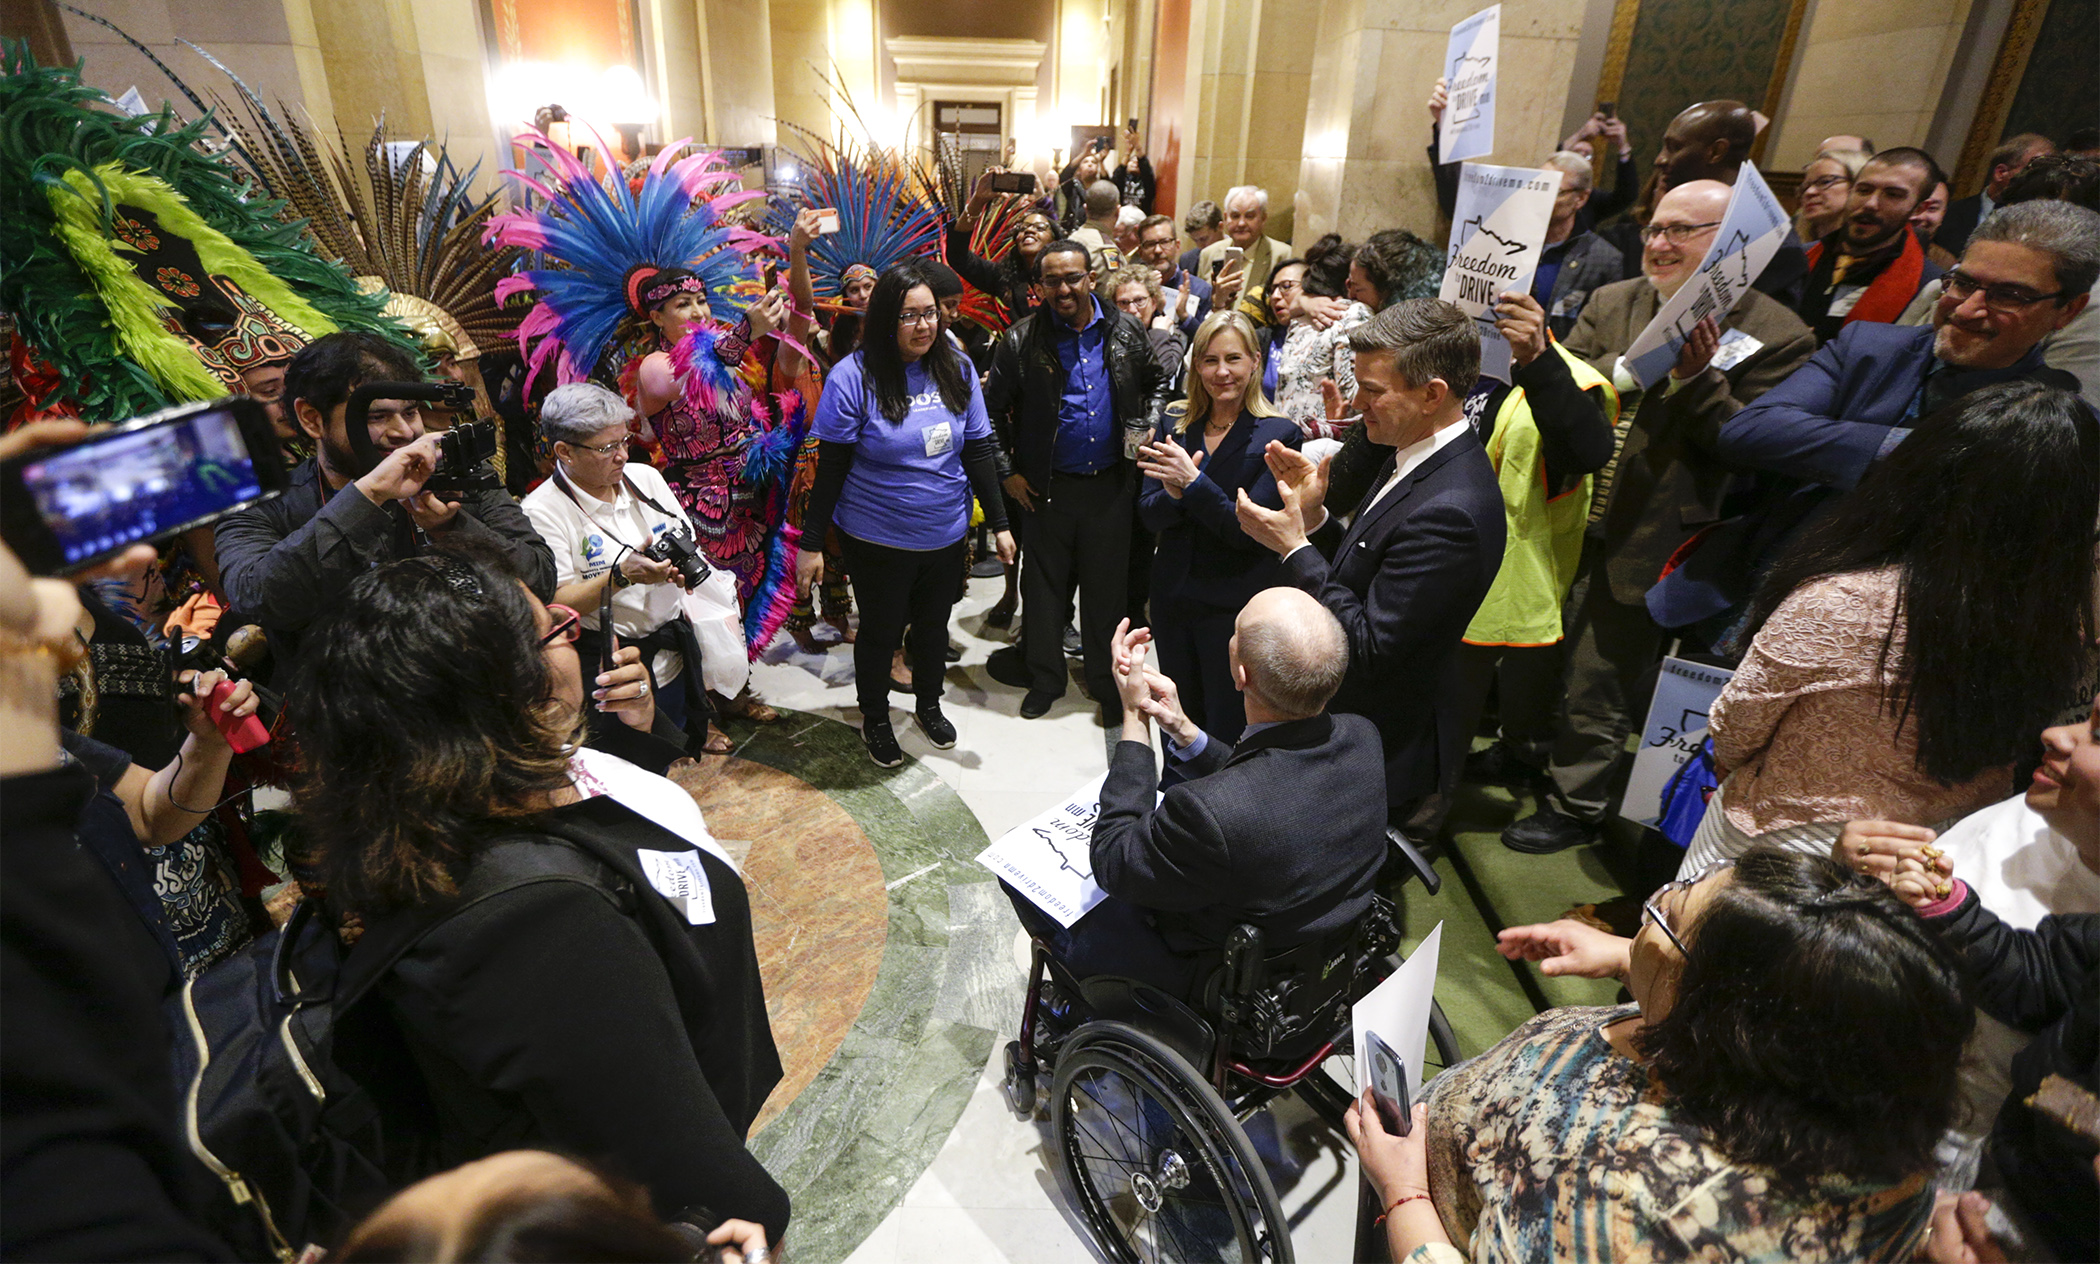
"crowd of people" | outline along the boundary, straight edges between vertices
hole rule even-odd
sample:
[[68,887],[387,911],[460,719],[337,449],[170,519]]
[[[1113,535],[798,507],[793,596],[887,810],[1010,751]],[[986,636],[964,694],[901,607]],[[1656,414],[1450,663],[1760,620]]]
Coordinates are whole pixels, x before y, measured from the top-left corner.
[[[305,328],[260,382],[291,465],[287,492],[73,584],[0,573],[0,741],[7,784],[6,1256],[233,1259],[304,1234],[352,1259],[765,1258],[789,1230],[790,1199],[745,1143],[780,1076],[741,874],[669,771],[734,749],[722,721],[770,722],[750,666],[782,637],[806,655],[849,641],[861,741],[878,767],[903,763],[891,694],[935,749],[959,741],[943,703],[954,611],[977,559],[1007,576],[985,623],[1016,635],[985,669],[1023,719],[1044,717],[1077,681],[1116,743],[1092,845],[1104,904],[1067,929],[1014,898],[1022,922],[1078,972],[1131,975],[1196,1003],[1235,923],[1254,921],[1278,950],[1323,940],[1362,918],[1397,845],[1434,858],[1465,786],[1510,785],[1537,802],[1500,840],[1528,856],[1602,843],[1664,650],[1733,669],[1710,718],[1712,786],[1675,878],[1647,896],[1630,937],[1572,919],[1502,931],[1504,956],[1626,986],[1620,1007],[1551,1010],[1433,1083],[1404,1137],[1360,1106],[1349,1126],[1394,1259],[2081,1259],[2100,1254],[2100,1178],[2089,1135],[2100,1033],[2100,554],[2099,157],[2019,135],[1992,154],[1983,191],[1958,201],[1931,154],[1832,136],[1805,167],[1789,239],[1732,310],[1702,319],[1662,380],[1643,388],[1625,354],[1706,259],[1761,121],[1741,102],[1705,101],[1675,117],[1650,162],[1607,112],[1537,159],[1562,177],[1534,281],[1493,299],[1510,380],[1484,375],[1476,320],[1436,295],[1445,263],[1430,222],[1294,246],[1269,235],[1271,192],[1244,185],[1169,217],[1136,132],[1078,155],[1036,194],[998,194],[994,167],[950,210],[870,157],[855,178],[896,201],[859,216],[805,187],[746,193],[712,155],[671,151],[604,173],[536,134],[534,197],[475,222],[488,249],[518,252],[494,292],[530,296],[512,370],[475,384],[474,410],[512,423],[502,470],[454,471],[461,404],[424,399],[428,360],[465,384],[463,364],[379,327]],[[203,1001],[234,970],[331,981],[332,1039],[303,1047],[285,1017],[286,1083],[354,1080],[386,1138],[360,1185],[299,1147],[210,1157],[195,1084],[172,1081],[165,1050],[245,1019]],[[78,422],[46,419],[7,436],[6,456],[80,439]],[[276,825],[223,810],[253,784],[291,788]],[[326,1193],[269,1210],[280,1158]],[[278,741],[235,757],[225,729],[258,713]],[[1457,175],[1430,147],[1447,211]]]

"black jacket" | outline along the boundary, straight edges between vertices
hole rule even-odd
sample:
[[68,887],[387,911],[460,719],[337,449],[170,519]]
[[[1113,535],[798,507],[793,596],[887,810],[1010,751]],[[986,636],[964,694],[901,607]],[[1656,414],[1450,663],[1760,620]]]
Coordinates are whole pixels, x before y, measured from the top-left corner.
[[1989,1152],[2005,1183],[2062,1259],[2100,1259],[2100,1191],[2093,1179],[2091,1147],[2025,1104],[2047,1075],[2056,1074],[2091,1091],[2100,1091],[2100,914],[2047,915],[2031,932],[2011,928],[1983,907],[1972,889],[1956,909],[1930,921],[1962,954],[1974,977],[1974,996],[1979,1008],[2018,1030],[2035,1033],[2033,1041],[2012,1060],[2010,1091],[1989,1141]]
[[[1140,483],[1138,510],[1143,527],[1159,536],[1149,578],[1155,616],[1169,598],[1196,601],[1235,612],[1260,590],[1280,582],[1280,559],[1271,551],[1245,534],[1236,517],[1236,494],[1244,489],[1256,503],[1272,509],[1281,508],[1280,494],[1263,455],[1270,440],[1298,450],[1303,434],[1291,419],[1242,413],[1211,455],[1200,462],[1198,477],[1175,499],[1160,482],[1147,478]],[[1156,439],[1165,438],[1181,405],[1170,406],[1154,433]],[[1178,441],[1192,450],[1201,444],[1201,423],[1193,425],[1198,434],[1180,436]]]
[[[410,517],[399,501],[380,507],[351,484],[330,495],[316,460],[296,468],[283,495],[220,520],[215,529],[216,552],[226,596],[235,611],[262,624],[269,636],[274,656],[274,680],[288,681],[303,631],[332,606],[354,580],[372,568],[419,552]],[[552,599],[556,573],[551,551],[508,491],[493,489],[463,495],[460,510],[447,530],[488,535],[503,545],[529,587],[544,600]]]
[[1317,940],[1349,925],[1367,910],[1385,854],[1385,807],[1377,733],[1362,717],[1322,715],[1268,727],[1233,745],[1214,738],[1184,768],[1191,778],[1169,788],[1155,806],[1158,777],[1151,747],[1131,740],[1117,743],[1103,788],[1089,852],[1096,880],[1111,896],[1155,911],[1154,923],[1170,948],[1180,952],[1220,951],[1234,925],[1248,921],[1262,927],[1269,951]]
[[[377,986],[420,1066],[437,1114],[439,1163],[446,1167],[519,1146],[549,1148],[600,1159],[651,1189],[660,1216],[695,1207],[764,1224],[776,1243],[788,1220],[788,1196],[743,1146],[751,1124],[782,1073],[765,1008],[744,883],[730,867],[607,797],[581,801],[539,818],[540,846],[570,845],[604,867],[599,882],[549,880],[502,892],[458,912],[424,936]],[[712,891],[714,922],[695,926],[650,884],[641,866],[644,851],[697,855]],[[384,916],[428,916],[427,909]]]
[[972,286],[999,302],[1004,308],[1009,320],[1017,320],[1035,308],[1036,300],[1031,280],[1011,257],[1011,246],[1007,257],[997,260],[988,259],[975,253],[971,247],[972,234],[969,227],[958,221],[950,224],[947,230],[947,260],[957,273]]
[[[985,393],[987,410],[1000,442],[1000,476],[1021,473],[1038,492],[1046,489],[1051,472],[1064,374],[1046,323],[1057,319],[1045,309],[1029,314],[1006,331],[995,350]],[[1159,367],[1146,330],[1135,320],[1109,304],[1101,304],[1102,319],[1108,322],[1104,346],[1116,419],[1122,429],[1150,428],[1159,416],[1171,387]]]
[[1391,454],[1379,468],[1331,564],[1315,547],[1300,548],[1284,559],[1284,580],[1314,595],[1340,620],[1350,643],[1350,667],[1331,709],[1365,715],[1376,724],[1384,741],[1387,796],[1394,806],[1406,805],[1438,788],[1440,767],[1462,758],[1469,732],[1453,664],[1462,636],[1500,568],[1507,535],[1504,505],[1493,467],[1475,434],[1469,429],[1433,453],[1383,499],[1369,503],[1395,470]]

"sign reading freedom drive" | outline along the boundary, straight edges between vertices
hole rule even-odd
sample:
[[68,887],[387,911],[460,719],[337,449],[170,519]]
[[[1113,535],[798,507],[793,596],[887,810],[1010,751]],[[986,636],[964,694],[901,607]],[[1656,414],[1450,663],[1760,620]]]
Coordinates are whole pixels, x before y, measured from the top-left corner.
[[1470,16],[1452,28],[1443,67],[1448,101],[1440,122],[1439,157],[1442,163],[1458,162],[1487,155],[1494,150],[1494,123],[1500,11],[1499,3]]
[[1511,349],[1495,325],[1494,297],[1504,291],[1529,292],[1562,178],[1557,169],[1527,169],[1467,163],[1461,167],[1447,262],[1439,297],[1458,306],[1475,321],[1482,340],[1481,373],[1506,383],[1511,381]]
[[1627,370],[1646,390],[1669,373],[1692,330],[1708,315],[1720,325],[1776,254],[1787,235],[1790,218],[1752,164],[1746,161],[1741,167],[1725,215],[1698,270],[1660,310],[1624,354]]

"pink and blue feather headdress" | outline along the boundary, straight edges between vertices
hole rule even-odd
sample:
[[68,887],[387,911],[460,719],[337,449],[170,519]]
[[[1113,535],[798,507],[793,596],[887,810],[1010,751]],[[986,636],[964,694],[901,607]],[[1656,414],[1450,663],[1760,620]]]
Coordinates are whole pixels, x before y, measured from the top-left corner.
[[785,252],[779,239],[723,221],[729,209],[764,194],[741,189],[741,176],[712,151],[672,160],[689,142],[669,144],[653,159],[635,187],[616,175],[606,188],[575,156],[530,128],[519,139],[546,168],[543,176],[509,173],[542,201],[490,219],[483,242],[532,250],[563,266],[532,269],[504,279],[495,287],[498,303],[529,290],[540,296],[517,330],[530,381],[552,357],[560,383],[582,380],[594,370],[626,318],[647,314],[639,297],[649,289],[650,273],[688,272],[718,301],[739,288],[754,297],[759,286],[751,257],[757,251]]
[[809,249],[812,286],[819,296],[835,298],[843,292],[846,272],[859,264],[879,274],[908,258],[938,254],[945,229],[937,208],[915,193],[915,183],[896,163],[875,155],[867,159],[826,146],[814,157],[804,156],[800,185],[789,191],[784,215],[777,209],[769,225],[785,235],[796,211],[807,208],[836,208],[839,218],[839,231],[816,238]]

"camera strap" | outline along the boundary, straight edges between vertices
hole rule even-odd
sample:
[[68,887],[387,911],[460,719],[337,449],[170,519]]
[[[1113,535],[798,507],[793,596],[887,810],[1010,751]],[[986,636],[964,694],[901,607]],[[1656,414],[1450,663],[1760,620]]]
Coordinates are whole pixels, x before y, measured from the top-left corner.
[[[603,531],[627,551],[640,552],[648,549],[650,541],[646,540],[639,548],[620,538],[607,523],[601,522],[592,515],[566,477],[557,462],[551,475],[557,486],[576,506],[588,525]],[[671,512],[639,490],[628,476],[623,473],[621,481],[627,491],[639,501],[667,518],[676,518]]]

